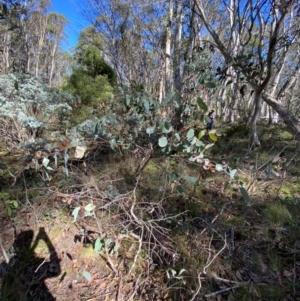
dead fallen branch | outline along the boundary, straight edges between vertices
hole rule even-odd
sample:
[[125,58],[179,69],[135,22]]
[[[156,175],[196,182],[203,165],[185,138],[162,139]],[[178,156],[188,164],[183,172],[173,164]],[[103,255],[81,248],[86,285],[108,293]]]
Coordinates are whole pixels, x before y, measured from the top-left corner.
[[235,286],[223,289],[220,290],[209,294],[207,294],[203,297],[207,298],[211,298],[224,293],[238,288],[240,285],[239,284],[235,285]]

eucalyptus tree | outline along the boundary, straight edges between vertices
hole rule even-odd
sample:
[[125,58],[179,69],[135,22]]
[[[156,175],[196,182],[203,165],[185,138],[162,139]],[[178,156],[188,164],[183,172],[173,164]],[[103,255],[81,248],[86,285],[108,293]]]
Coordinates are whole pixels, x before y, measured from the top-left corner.
[[26,46],[27,51],[28,53],[27,72],[32,72],[36,77],[40,76],[40,62],[45,41],[46,32],[48,24],[48,17],[47,12],[51,4],[50,0],[41,0],[37,1],[30,1],[24,4],[28,11],[28,15],[22,21],[22,25]]
[[67,77],[69,76],[72,69],[74,65],[75,64],[73,55],[68,51],[63,50],[59,48],[55,58],[55,67],[53,75],[53,81],[52,83],[54,87],[61,87],[65,82]]
[[[9,72],[13,71],[22,72],[31,72],[35,73],[37,61],[36,57],[40,52],[38,51],[43,40],[43,31],[45,22],[44,18],[44,14],[46,10],[46,6],[50,4],[50,2],[46,0],[39,1],[5,1],[7,2],[5,17],[2,19],[0,33],[2,38],[0,44],[3,48],[2,55],[2,61],[4,66],[3,72]],[[35,38],[37,31],[40,39]]]
[[170,67],[171,61],[171,43],[172,25],[172,21],[174,13],[174,0],[169,0],[168,7],[168,12],[166,21],[165,36],[165,81],[166,85],[165,89],[168,91],[171,87],[170,78],[171,80],[171,65]]
[[[80,55],[82,54],[84,49],[91,47],[89,46],[94,46],[99,49],[100,52],[102,48],[103,50],[104,48],[104,44],[102,36],[99,32],[97,32],[95,27],[93,26],[88,26],[88,27],[82,30],[81,31],[78,40],[78,42],[75,48],[75,56]],[[104,55],[103,51],[101,54]]]
[[182,88],[182,84],[181,59],[181,51],[182,47],[183,17],[184,17],[183,4],[181,1],[176,1],[175,14],[176,12],[175,22],[176,26],[175,30],[174,49],[174,62],[173,66],[174,70],[174,85],[176,90],[180,95],[181,93]]
[[292,45],[296,44],[299,33],[299,28],[297,20],[297,12],[299,8],[297,1],[272,1],[274,0],[254,1],[249,0],[243,2],[235,0],[225,1],[219,4],[218,9],[224,13],[231,21],[230,31],[227,32],[227,40],[223,40],[219,33],[222,29],[215,24],[210,23],[206,11],[206,4],[200,0],[195,0],[199,12],[207,30],[224,58],[227,67],[233,68],[236,73],[242,75],[246,83],[251,87],[253,96],[253,112],[251,120],[251,143],[259,145],[260,143],[257,133],[256,124],[264,101],[275,110],[292,131],[299,136],[300,127],[298,122],[280,100],[275,98],[277,89],[282,84],[280,75],[283,69],[280,66],[287,64],[288,60],[286,58]]
[[64,31],[64,27],[66,26],[68,22],[66,18],[62,15],[57,13],[49,13],[47,16],[48,21],[46,31],[46,41],[44,47],[44,51],[46,63],[45,69],[47,76],[48,83],[51,87],[56,78],[54,78],[55,72],[55,67],[60,68],[57,64],[57,57],[59,49],[59,44],[63,39],[65,35]]
[[159,88],[159,82],[163,80],[165,72],[164,65],[166,40],[165,37],[165,18],[167,14],[168,8],[164,1],[156,3],[149,1],[144,1],[134,0],[125,2],[117,0],[85,0],[85,16],[101,35],[103,42],[100,47],[109,63],[113,66],[117,73],[119,82],[127,85],[143,87],[144,90],[153,95],[157,95]]
[[55,78],[55,74],[59,74],[57,60],[61,51],[60,44],[65,37],[64,28],[67,23],[65,17],[56,13],[49,13],[49,9],[51,5],[51,0],[37,0],[21,1],[3,1],[6,3],[2,5],[2,17],[0,21],[0,35],[1,39],[0,46],[1,51],[0,55],[1,59],[1,71],[5,73],[14,71],[19,72],[24,72],[33,74],[37,77],[42,78],[51,85],[59,83]]
[[19,53],[20,45],[19,41],[22,39],[22,35],[20,23],[20,19],[22,14],[26,13],[22,6],[19,2],[13,1],[4,1],[0,5],[0,35],[1,43],[0,41],[1,59],[1,72],[8,73],[10,69],[14,68],[18,68]]

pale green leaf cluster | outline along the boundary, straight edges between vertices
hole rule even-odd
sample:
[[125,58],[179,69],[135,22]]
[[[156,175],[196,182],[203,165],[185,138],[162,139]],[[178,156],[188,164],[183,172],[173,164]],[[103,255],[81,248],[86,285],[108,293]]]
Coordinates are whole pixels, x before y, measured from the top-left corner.
[[[64,92],[59,92],[49,87],[41,81],[29,74],[0,74],[0,119],[1,135],[5,137],[7,128],[10,128],[10,136],[15,136],[15,140],[19,142],[23,142],[33,134],[32,130],[39,131],[46,128],[50,125],[64,121],[72,109],[71,105],[73,101],[73,97]],[[23,141],[20,141],[20,133],[22,133]]]

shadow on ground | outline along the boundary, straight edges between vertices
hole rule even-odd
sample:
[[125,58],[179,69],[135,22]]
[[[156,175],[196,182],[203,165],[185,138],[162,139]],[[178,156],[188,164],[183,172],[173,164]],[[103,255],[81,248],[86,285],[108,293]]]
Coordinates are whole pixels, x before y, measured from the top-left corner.
[[[5,260],[1,265],[0,270],[2,278],[1,296],[0,301],[52,301],[56,300],[50,292],[45,283],[45,279],[59,276],[61,271],[59,258],[55,249],[43,227],[41,227],[34,241],[33,242],[34,232],[30,230],[23,231],[16,236],[13,245],[9,252],[13,254],[8,263]],[[49,252],[49,258],[40,258],[35,254],[35,250],[41,242]]]

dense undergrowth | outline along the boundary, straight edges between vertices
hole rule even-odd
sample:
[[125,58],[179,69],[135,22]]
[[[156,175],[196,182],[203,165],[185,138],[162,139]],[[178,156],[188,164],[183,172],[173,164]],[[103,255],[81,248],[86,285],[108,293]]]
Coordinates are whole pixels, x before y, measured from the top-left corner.
[[[1,292],[3,300],[69,300],[75,296],[80,300],[199,300],[203,299],[230,300],[293,300],[298,297],[299,245],[297,234],[299,227],[299,179],[298,144],[282,125],[272,126],[260,124],[261,148],[249,147],[249,130],[246,124],[223,125],[208,132],[204,129],[207,106],[200,97],[188,103],[179,99],[176,93],[169,93],[161,104],[144,93],[133,91],[124,88],[111,108],[100,117],[63,132],[61,128],[67,121],[68,115],[64,115],[64,123],[57,123],[54,114],[50,129],[43,123],[26,124],[26,119],[19,118],[14,139],[7,133],[3,137],[1,160],[1,225],[3,230],[1,246],[3,255]],[[17,123],[8,114],[0,119],[8,128]],[[23,141],[16,139],[21,128],[26,128],[27,138]],[[27,83],[20,83],[16,95],[22,92]],[[43,120],[42,108],[36,118]],[[28,113],[33,108],[25,102]],[[45,105],[45,100],[38,100]]]
[[[300,205],[298,144],[282,125],[268,127],[263,124],[259,127],[262,143],[262,148],[252,149],[248,147],[248,129],[244,124],[215,129],[218,136],[217,146],[210,149],[206,154],[212,164],[226,164],[237,171],[234,179],[229,177],[226,173],[187,159],[174,153],[166,157],[156,151],[150,156],[146,147],[126,153],[115,151],[101,151],[86,158],[84,168],[81,161],[69,161],[68,178],[64,172],[47,171],[51,177],[44,181],[40,174],[33,169],[20,171],[20,155],[1,155],[1,223],[3,230],[2,240],[6,251],[12,246],[13,234],[6,230],[14,227],[20,231],[27,227],[36,230],[44,226],[60,257],[60,267],[63,278],[55,277],[46,283],[49,290],[58,300],[68,300],[73,293],[81,300],[109,300],[113,298],[128,300],[294,300],[300,299],[299,274],[300,269],[299,250],[299,222]],[[24,276],[17,285],[25,286],[34,297],[27,300],[44,300],[30,280]],[[34,248],[35,253],[47,258],[47,249],[39,242]],[[240,182],[244,186],[249,198],[243,196],[240,189]],[[12,289],[2,285],[2,296]]]

